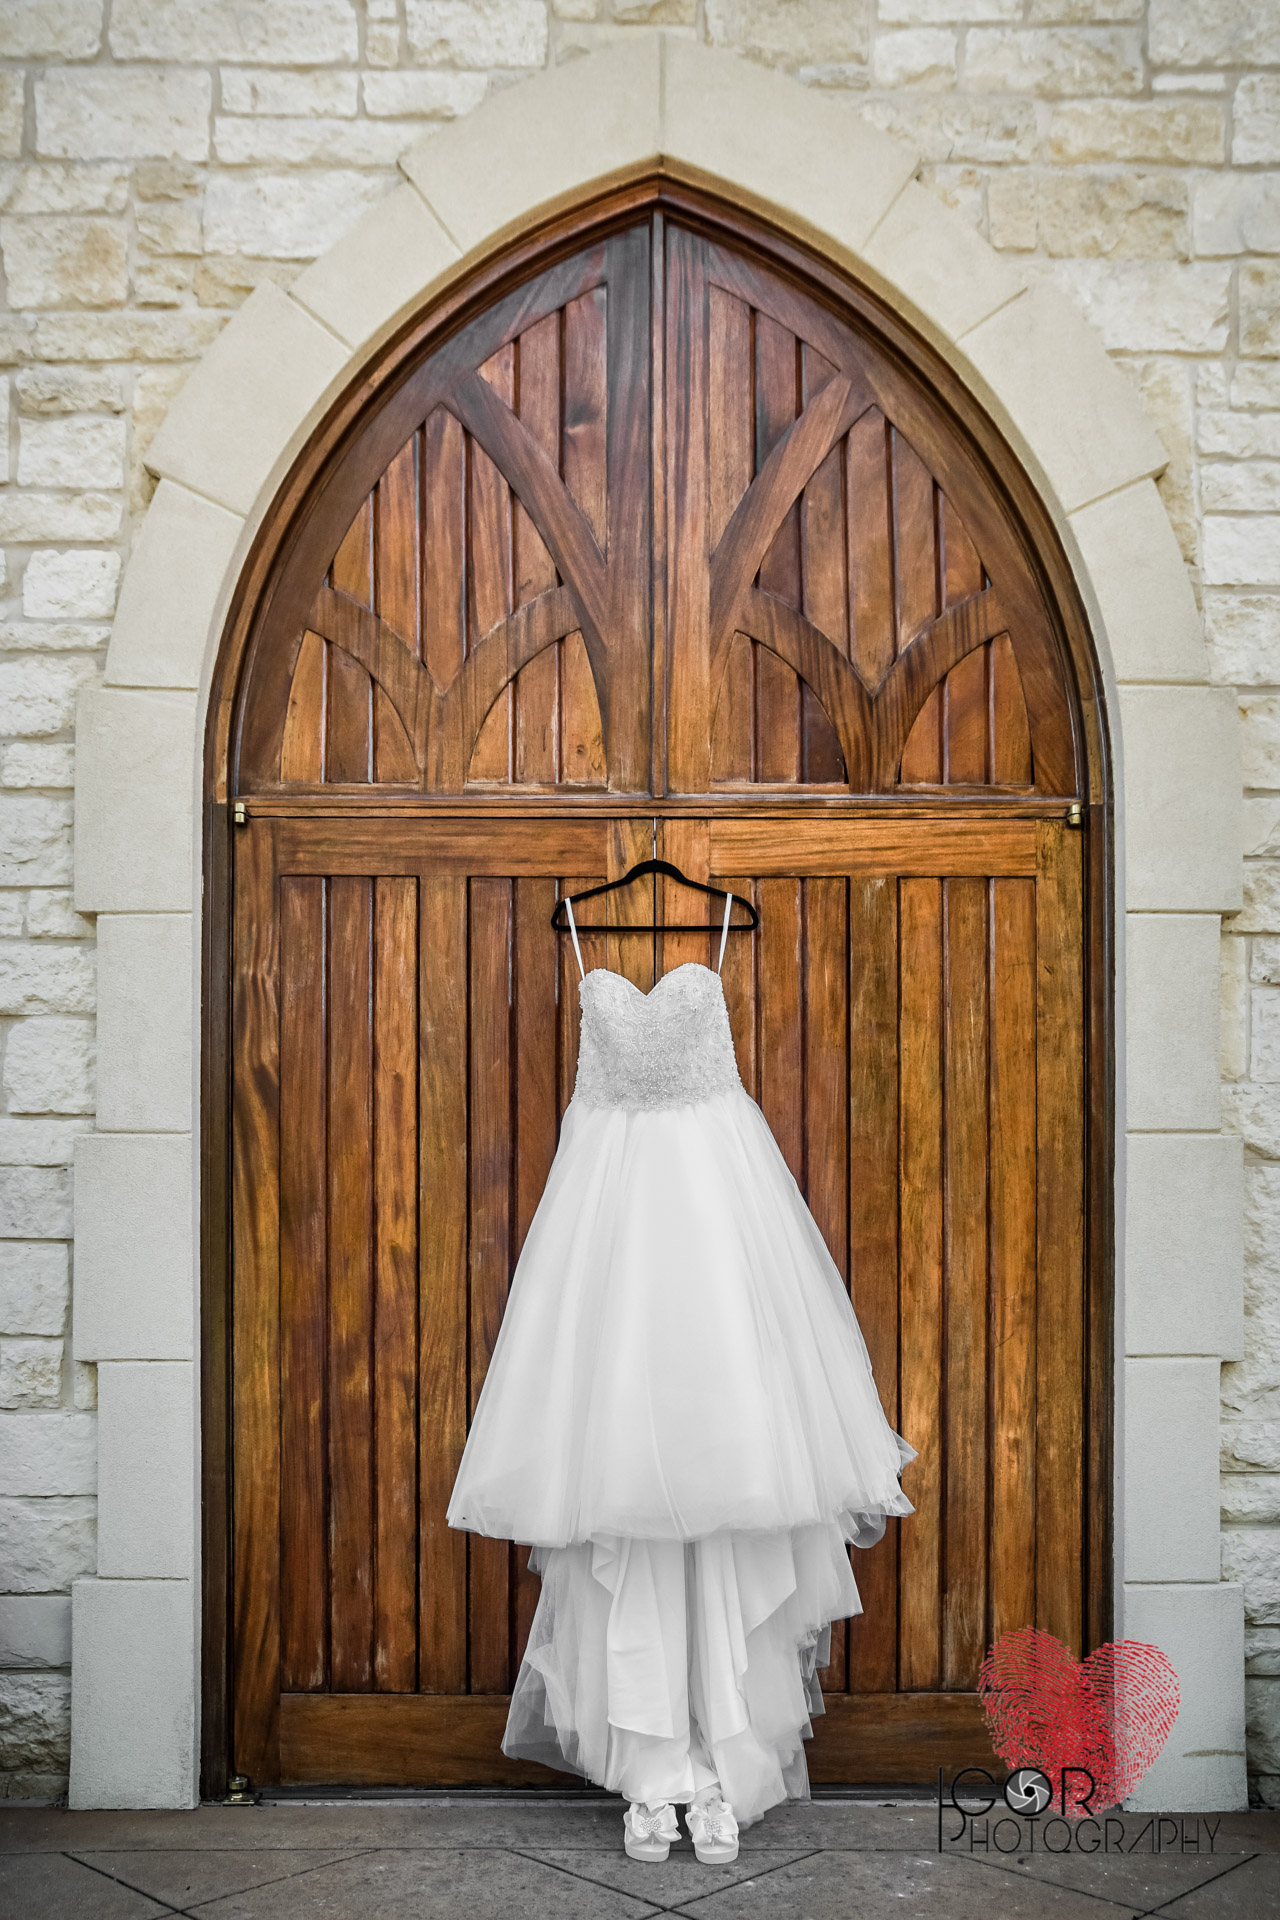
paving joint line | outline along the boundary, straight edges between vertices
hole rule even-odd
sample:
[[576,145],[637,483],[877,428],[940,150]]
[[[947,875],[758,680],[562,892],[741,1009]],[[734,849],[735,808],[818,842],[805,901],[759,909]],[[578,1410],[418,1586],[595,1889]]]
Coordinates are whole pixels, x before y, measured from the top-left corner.
[[89,1860],[84,1860],[68,1850],[59,1850],[59,1856],[73,1862],[115,1884],[119,1885],[145,1899],[151,1900],[166,1912],[183,1920],[191,1920],[189,1908],[175,1906],[162,1898],[148,1893],[139,1887]]
[[1172,1910],[1178,1902],[1218,1882],[1240,1867],[1259,1857],[1257,1853],[1237,1857],[1222,1867],[1221,1871],[1192,1888],[1188,1888],[1156,1906],[1144,1910],[1144,1917]]

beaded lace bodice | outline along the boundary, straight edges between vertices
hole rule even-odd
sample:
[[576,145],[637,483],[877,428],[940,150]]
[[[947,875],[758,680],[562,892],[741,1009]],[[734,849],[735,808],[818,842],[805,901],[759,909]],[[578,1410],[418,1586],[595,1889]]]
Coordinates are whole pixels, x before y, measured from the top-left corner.
[[741,1085],[721,981],[717,973],[699,963],[685,963],[663,977],[647,996],[622,975],[600,968],[587,973],[580,984],[582,1016],[575,1100],[596,1108],[653,1109],[692,1104]]

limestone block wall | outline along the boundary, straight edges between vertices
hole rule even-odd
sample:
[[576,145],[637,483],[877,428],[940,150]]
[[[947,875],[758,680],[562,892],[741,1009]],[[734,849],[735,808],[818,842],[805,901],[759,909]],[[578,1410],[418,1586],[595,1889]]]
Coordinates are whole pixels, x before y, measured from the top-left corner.
[[[138,940],[144,957],[182,945],[163,912],[80,919],[70,897],[74,700],[100,673],[121,569],[151,494],[145,451],[184,377],[235,307],[262,281],[288,282],[395,184],[397,158],[427,131],[534,69],[662,26],[794,73],[924,153],[923,181],[1023,268],[1055,282],[1082,307],[1138,389],[1170,455],[1161,485],[1202,609],[1217,678],[1239,689],[1247,787],[1247,903],[1223,934],[1223,1108],[1246,1146],[1248,1298],[1244,1358],[1222,1369],[1224,1572],[1245,1587],[1252,1789],[1280,1804],[1280,683],[1280,11],[1243,0],[254,0],[6,0],[0,11],[0,708],[0,1797],[56,1795],[67,1774],[70,1585],[79,1574],[130,1572],[139,1525],[129,1459],[96,1458],[94,1403],[170,1408],[155,1434],[171,1433],[190,1409],[190,1366],[160,1341],[156,1361],[112,1360],[101,1328],[82,1339],[97,1367],[71,1358],[70,1158],[95,1109],[94,959],[121,975]],[[155,1092],[144,1113],[111,1106],[111,1057],[146,1041],[144,1010],[135,1026],[102,1033],[105,1134],[146,1133],[155,1156],[191,1125],[184,1063],[155,1058]],[[1174,1267],[1200,1248],[1207,1266],[1236,1227],[1226,1158],[1223,1195],[1169,1253]],[[1210,1421],[1217,1363],[1190,1354],[1186,1404]],[[1192,1116],[1141,1124],[1214,1128],[1212,1088]],[[101,1176],[109,1138],[82,1165],[82,1180]],[[1177,806],[1177,770],[1163,770],[1159,789]],[[94,1538],[98,1468],[103,1492],[101,1548]]]

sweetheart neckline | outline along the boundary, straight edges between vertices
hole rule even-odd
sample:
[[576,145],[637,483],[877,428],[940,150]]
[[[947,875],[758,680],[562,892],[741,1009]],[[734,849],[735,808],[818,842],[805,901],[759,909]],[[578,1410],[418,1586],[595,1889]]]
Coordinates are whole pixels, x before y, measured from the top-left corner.
[[668,981],[682,971],[694,969],[707,973],[714,980],[721,981],[721,975],[702,962],[685,962],[667,972],[647,991],[640,988],[626,976],[613,969],[595,967],[587,971],[580,980],[580,989],[586,980],[596,975],[603,975],[620,980],[640,998],[648,1000]]

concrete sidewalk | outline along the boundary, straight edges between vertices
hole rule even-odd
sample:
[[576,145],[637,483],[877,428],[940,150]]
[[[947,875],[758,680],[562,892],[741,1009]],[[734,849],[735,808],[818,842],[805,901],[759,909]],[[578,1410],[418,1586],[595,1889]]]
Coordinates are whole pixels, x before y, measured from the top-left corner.
[[1280,1911],[1280,1813],[1220,1815],[1211,1843],[1204,1815],[1143,1835],[1144,1817],[1125,1816],[1121,1849],[1107,1854],[983,1851],[938,1853],[937,1807],[919,1799],[824,1800],[777,1809],[744,1835],[740,1857],[731,1868],[701,1867],[686,1838],[661,1868],[630,1863],[621,1849],[621,1802],[592,1795],[570,1800],[523,1795],[380,1802],[282,1803],[177,1813],[89,1813],[52,1809],[0,1809],[0,1913],[10,1920],[140,1920],[177,1913],[207,1920],[379,1920],[379,1916],[448,1920],[631,1920],[662,1912],[722,1920],[874,1920],[881,1916],[938,1915],[940,1920],[1101,1920],[1158,1913],[1182,1920],[1257,1920]]

